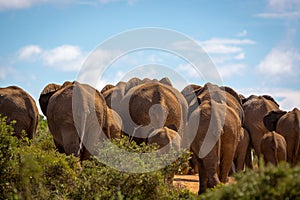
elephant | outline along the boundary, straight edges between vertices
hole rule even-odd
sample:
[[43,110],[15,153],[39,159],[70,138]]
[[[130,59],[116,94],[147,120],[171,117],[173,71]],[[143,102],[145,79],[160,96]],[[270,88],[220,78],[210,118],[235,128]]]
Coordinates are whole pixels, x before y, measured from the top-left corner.
[[266,164],[270,163],[274,165],[278,165],[278,163],[282,161],[286,161],[287,153],[286,151],[287,145],[285,140],[284,137],[274,131],[266,133],[265,133],[261,141],[260,146],[261,150],[261,154],[263,155],[264,160]]
[[[150,129],[154,128],[155,129],[161,128],[165,126],[174,125],[178,131],[178,133],[182,136],[185,128],[187,112],[188,109],[187,104],[183,96],[174,88],[158,81],[152,81],[137,85],[133,87],[126,93],[124,97],[121,101],[117,110],[123,121],[124,127],[124,132],[128,135],[132,135],[134,140],[138,143],[144,142]],[[139,132],[135,130],[139,127]]]
[[190,135],[195,129],[197,133],[191,145],[192,152],[197,156],[199,171],[199,194],[205,192],[206,188],[212,188],[221,182],[225,183],[228,179],[228,175],[234,159],[235,154],[242,131],[242,126],[243,112],[240,100],[236,92],[231,89],[217,86],[207,82],[201,90],[197,92],[197,97],[200,104],[195,109],[195,106],[189,106],[193,109],[189,117],[187,131]]
[[142,80],[136,77],[132,78],[129,81],[125,82],[120,81],[116,86],[110,85],[112,84],[107,84],[101,91],[109,107],[116,110],[116,108],[121,101],[129,90],[134,87],[141,84],[153,82],[159,82],[161,83],[169,86],[172,87],[171,81],[167,78],[163,78],[159,81],[155,79],[152,80],[148,78],[145,78]]
[[57,149],[60,153],[64,153],[68,155],[73,154],[83,160],[88,159],[93,152],[94,154],[94,148],[97,143],[106,138],[119,138],[121,135],[121,125],[120,118],[115,112],[108,108],[102,94],[92,87],[86,84],[82,84],[76,81],[72,82],[73,83],[67,81],[62,86],[55,84],[48,84],[41,93],[39,100],[40,106],[43,113],[47,118],[50,131]]
[[117,105],[118,105],[123,98],[125,94],[125,90],[126,84],[125,82],[119,82],[116,86],[112,87],[109,88],[105,86],[102,90],[103,97],[104,97],[108,107],[112,109]]
[[246,128],[242,128],[242,130],[237,148],[235,153],[234,162],[234,168],[236,168],[232,171],[237,172],[239,172],[243,170],[245,166],[252,168],[251,158],[250,139],[249,133]]
[[101,93],[103,94],[105,92],[115,87],[115,86],[111,84],[108,84],[104,86],[100,92]]
[[265,125],[269,131],[276,131],[276,132],[284,137],[286,141],[287,151],[287,162],[294,166],[298,163],[299,163],[300,155],[300,121],[300,112],[298,108],[294,108],[293,110],[288,112],[280,110],[277,110],[271,111],[264,117],[263,121]]
[[174,130],[168,127],[164,127],[162,128],[154,129],[151,131],[150,132],[147,137],[147,142],[150,144],[157,144],[162,153],[168,153],[170,150],[172,148],[176,150],[180,150],[181,146],[181,137],[176,130]]
[[198,103],[199,104],[201,103],[199,102],[198,101],[196,105],[195,102],[192,101],[195,100],[196,102],[197,98],[196,97],[198,92],[202,89],[202,86],[201,86],[194,84],[189,84],[191,85],[187,85],[181,92],[181,93],[185,98],[189,107],[194,105],[195,106],[196,106],[193,110],[197,107]]
[[0,113],[2,117],[5,116],[7,117],[7,124],[14,120],[17,122],[13,125],[14,133],[16,137],[20,138],[22,134],[22,130],[25,131],[25,136],[29,138],[29,139],[33,139],[34,135],[36,131],[39,119],[39,113],[35,102],[33,98],[26,92],[22,89],[16,86],[9,86],[4,88],[0,88]]
[[252,95],[247,98],[243,100],[243,107],[245,116],[244,125],[244,126],[249,132],[250,137],[251,145],[254,149],[255,152],[258,157],[260,156],[260,142],[262,138],[265,133],[269,132],[269,131],[265,126],[263,122],[263,118],[264,118],[266,114],[273,110],[277,110],[279,109],[279,105],[271,96],[265,95],[260,96]]

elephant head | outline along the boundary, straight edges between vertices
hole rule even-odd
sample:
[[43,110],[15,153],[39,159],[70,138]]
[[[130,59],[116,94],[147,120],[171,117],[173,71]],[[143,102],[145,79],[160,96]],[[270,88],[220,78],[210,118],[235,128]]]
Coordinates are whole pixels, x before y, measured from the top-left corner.
[[274,110],[276,111],[271,111],[264,117],[263,121],[266,128],[270,131],[276,131],[276,126],[278,121],[281,117],[287,113],[286,111],[278,110]]
[[62,88],[63,88],[73,83],[69,81],[67,81],[62,84],[64,85],[60,85],[52,83],[47,85],[43,90],[40,95],[39,99],[39,103],[42,111],[45,116],[47,116],[47,109],[49,101],[49,100],[53,94]]

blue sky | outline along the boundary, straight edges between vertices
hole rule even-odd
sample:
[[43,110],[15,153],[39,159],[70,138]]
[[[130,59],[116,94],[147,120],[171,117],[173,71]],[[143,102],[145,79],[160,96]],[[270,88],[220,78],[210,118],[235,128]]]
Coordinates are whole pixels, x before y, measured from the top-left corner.
[[[289,110],[295,107],[300,107],[300,36],[299,32],[300,6],[300,0],[190,0],[184,1],[112,0],[0,0],[0,86],[17,85],[26,90],[37,100],[42,89],[48,83],[62,83],[66,80],[72,80],[77,79],[79,71],[90,53],[100,44],[108,39],[125,31],[146,27],[155,27],[177,31],[195,40],[207,53],[213,62],[221,77],[224,84],[232,87],[246,96],[253,94],[270,94],[280,103],[282,109]],[[204,85],[205,79],[195,76],[194,68],[180,58],[160,51],[144,50],[139,52],[134,52],[118,60],[107,70],[97,86],[99,90],[105,83],[115,83],[120,80],[130,78],[132,71],[139,66],[146,65],[143,69],[147,70],[150,64],[167,66],[169,70],[173,71],[183,77],[188,82]],[[153,69],[148,74],[142,72],[141,76],[151,76],[160,78],[163,74]],[[178,81],[175,85],[180,89],[186,85]],[[105,53],[99,56],[110,56]]]

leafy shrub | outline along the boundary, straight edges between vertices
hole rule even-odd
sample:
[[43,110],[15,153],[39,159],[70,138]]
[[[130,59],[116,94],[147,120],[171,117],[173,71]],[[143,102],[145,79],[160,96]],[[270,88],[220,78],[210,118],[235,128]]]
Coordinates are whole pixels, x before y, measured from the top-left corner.
[[292,168],[286,163],[282,163],[276,167],[272,165],[264,166],[263,162],[260,162],[259,168],[255,170],[248,170],[245,174],[241,173],[235,175],[237,182],[232,184],[219,185],[205,194],[200,196],[200,199],[231,199],[229,200],[240,199],[248,200],[255,199],[300,199],[300,166]]
[[[180,190],[164,182],[164,174],[170,171],[175,172],[178,168],[180,162],[175,164],[170,170],[166,169],[148,172],[149,173],[130,173],[122,172],[102,164],[94,158],[88,161],[85,161],[80,164],[78,158],[58,153],[55,149],[52,137],[47,127],[47,123],[45,119],[41,117],[36,135],[32,141],[25,138],[18,139],[13,136],[13,131],[12,124],[7,125],[5,119],[0,117],[0,199],[186,199],[195,197],[187,190]],[[135,152],[151,152],[158,147],[144,145],[140,146],[129,142],[128,138],[123,138],[113,143],[121,148]],[[155,163],[156,158],[149,158]],[[139,164],[145,165],[143,162]]]

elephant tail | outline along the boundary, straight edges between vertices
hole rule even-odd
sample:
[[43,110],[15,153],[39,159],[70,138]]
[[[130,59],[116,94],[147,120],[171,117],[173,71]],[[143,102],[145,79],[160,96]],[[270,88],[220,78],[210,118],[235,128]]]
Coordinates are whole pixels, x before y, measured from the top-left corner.
[[275,156],[274,154],[275,158],[275,165],[278,165],[278,157],[277,152],[278,154],[277,150],[278,152],[278,143],[276,139],[276,134],[275,136],[276,132],[274,131],[272,131],[272,138],[274,142],[275,150],[274,152]]
[[292,164],[294,165],[298,162],[299,158],[300,141],[300,129],[299,131],[300,127],[299,129],[300,125],[300,120],[298,115],[297,112],[294,112],[295,118],[296,127],[295,125],[295,131],[298,136],[298,138],[296,140],[295,149],[295,153],[292,160]]

